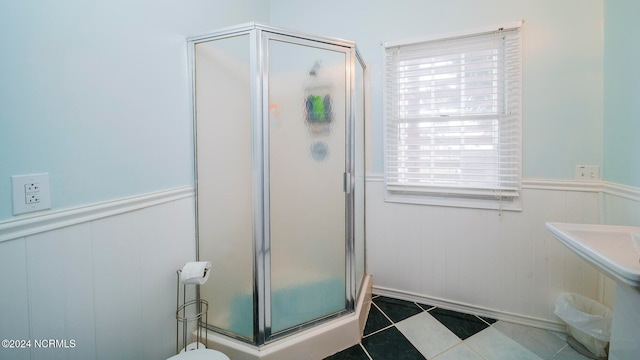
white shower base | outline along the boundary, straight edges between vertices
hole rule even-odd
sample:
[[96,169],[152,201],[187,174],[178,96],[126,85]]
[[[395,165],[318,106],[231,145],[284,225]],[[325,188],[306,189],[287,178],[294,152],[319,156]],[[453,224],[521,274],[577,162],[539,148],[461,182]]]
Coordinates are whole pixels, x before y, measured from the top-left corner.
[[269,344],[259,347],[253,346],[210,331],[208,333],[208,340],[207,347],[218,350],[224,353],[230,358],[236,360],[280,360],[321,359],[354,345],[360,342],[371,303],[372,283],[372,275],[366,275],[363,281],[363,290],[357,300],[355,312],[313,327]]

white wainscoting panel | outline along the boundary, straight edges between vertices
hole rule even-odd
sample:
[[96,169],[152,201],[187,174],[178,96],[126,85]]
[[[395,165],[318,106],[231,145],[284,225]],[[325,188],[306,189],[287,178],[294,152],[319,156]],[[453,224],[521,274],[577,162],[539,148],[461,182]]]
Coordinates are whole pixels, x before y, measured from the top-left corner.
[[374,277],[374,291],[445,307],[471,311],[499,318],[552,329],[562,328],[561,322],[553,313],[555,300],[561,291],[571,291],[595,298],[602,298],[599,272],[555,240],[545,228],[545,221],[599,223],[599,186],[593,187],[561,183],[528,186],[523,191],[523,211],[517,212],[430,206],[385,202],[384,184],[381,177],[370,177],[367,182],[367,258],[368,270]]
[[[119,358],[161,359],[169,357],[175,351],[175,273],[184,263],[195,259],[195,225],[193,188],[158,193],[44,216],[42,220],[32,217],[0,224],[0,339],[29,340],[75,340],[75,348],[50,349],[0,349],[0,358],[23,359],[102,359]],[[553,314],[553,304],[560,291],[576,292],[613,305],[613,282],[565,248],[546,231],[543,223],[551,221],[640,225],[640,198],[637,190],[610,184],[583,186],[546,181],[529,181],[523,191],[523,212],[509,212],[391,203],[384,201],[384,185],[379,176],[367,179],[367,271],[374,275],[375,292],[548,328],[561,328],[560,322]]]
[[[1,285],[0,300],[0,339],[15,340],[30,339],[28,292],[25,240],[22,238],[10,242],[0,243],[0,279]],[[3,358],[21,360],[26,359],[30,359],[30,351],[20,348],[2,348],[0,350]]]
[[[41,231],[12,239],[11,234],[22,234],[28,228],[18,220],[0,225],[0,280],[3,286],[0,295],[0,339],[31,340],[31,349],[0,349],[0,358],[25,359],[164,359],[175,353],[176,270],[181,268],[185,262],[195,260],[195,224],[193,187],[135,198],[136,208],[131,208],[131,199],[102,204],[68,212],[70,216],[53,213],[43,216],[42,221],[32,218],[26,219]],[[67,346],[60,348],[36,348],[33,343],[44,339],[66,341]],[[64,219],[57,228],[55,218]]]
[[615,184],[607,183],[605,186],[605,193],[603,196],[603,222],[607,224],[613,225],[640,226],[640,189],[631,188]]

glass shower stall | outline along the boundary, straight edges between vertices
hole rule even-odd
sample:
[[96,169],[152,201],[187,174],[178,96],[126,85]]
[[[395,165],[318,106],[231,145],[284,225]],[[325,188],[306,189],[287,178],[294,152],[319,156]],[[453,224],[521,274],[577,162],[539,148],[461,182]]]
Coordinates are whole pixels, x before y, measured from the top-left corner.
[[208,329],[258,346],[315,325],[353,312],[355,300],[365,273],[364,180],[364,66],[353,41],[309,35],[255,23],[250,23],[191,38],[188,42],[192,66],[195,131],[198,259],[212,262],[212,272],[206,284],[200,286],[199,297],[209,302]]

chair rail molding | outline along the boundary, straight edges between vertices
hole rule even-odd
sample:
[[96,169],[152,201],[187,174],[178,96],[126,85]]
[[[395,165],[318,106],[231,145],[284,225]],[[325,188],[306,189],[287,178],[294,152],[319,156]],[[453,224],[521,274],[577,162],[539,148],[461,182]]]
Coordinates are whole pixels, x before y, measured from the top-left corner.
[[61,228],[129,212],[195,196],[194,186],[187,186],[173,189],[130,197],[74,208],[50,211],[42,213],[18,217],[0,223],[0,242],[6,241]]

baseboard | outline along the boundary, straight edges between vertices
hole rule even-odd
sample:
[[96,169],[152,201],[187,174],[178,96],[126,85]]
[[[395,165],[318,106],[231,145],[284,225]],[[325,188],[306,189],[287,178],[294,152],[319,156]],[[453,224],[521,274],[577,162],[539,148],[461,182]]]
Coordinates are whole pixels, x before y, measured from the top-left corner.
[[131,197],[80,207],[55,211],[49,211],[32,215],[21,216],[11,220],[0,223],[0,242],[7,241],[19,238],[95,220],[149,207],[194,196],[194,186],[185,187]]
[[403,300],[411,301],[455,311],[482,316],[523,325],[559,332],[565,332],[566,328],[565,324],[561,322],[554,322],[547,320],[491,309],[484,308],[473,305],[423,295],[384,287],[374,286],[372,291],[376,295],[381,295]]

